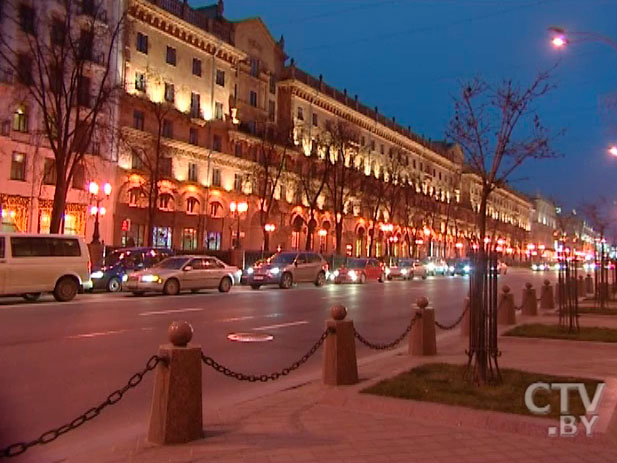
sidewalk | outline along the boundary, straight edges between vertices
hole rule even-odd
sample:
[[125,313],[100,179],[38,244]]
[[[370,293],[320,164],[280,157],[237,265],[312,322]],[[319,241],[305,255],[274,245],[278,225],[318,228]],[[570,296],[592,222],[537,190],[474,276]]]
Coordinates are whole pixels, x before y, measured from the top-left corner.
[[[412,358],[406,355],[406,344],[378,362],[359,366],[361,384],[351,387],[325,387],[319,380],[214,412],[204,413],[205,439],[186,445],[156,447],[145,442],[146,422],[142,435],[127,438],[112,448],[103,448],[94,452],[67,456],[63,462],[121,463],[129,462],[168,463],[210,462],[363,462],[560,462],[617,462],[617,417],[601,411],[600,435],[589,438],[582,436],[572,439],[548,437],[545,429],[556,422],[540,418],[530,418],[435,404],[384,398],[358,393],[362,389],[379,380],[426,362],[465,362],[465,341],[456,330],[438,334],[438,357]],[[617,345],[500,337],[501,367],[512,367],[553,374],[607,378],[607,396],[612,408],[617,400]],[[541,316],[519,320],[523,322],[550,322]],[[33,449],[31,457],[35,458],[38,451]]]

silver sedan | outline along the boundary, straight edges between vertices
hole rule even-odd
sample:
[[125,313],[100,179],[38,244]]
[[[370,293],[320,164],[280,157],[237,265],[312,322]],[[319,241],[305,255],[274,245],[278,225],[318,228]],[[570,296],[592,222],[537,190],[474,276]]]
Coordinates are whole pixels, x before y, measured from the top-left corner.
[[167,295],[175,295],[184,290],[189,290],[195,293],[202,289],[217,289],[224,293],[229,291],[234,284],[240,284],[241,271],[236,267],[228,265],[213,256],[178,256],[167,258],[152,268],[129,274],[123,283],[123,290],[131,292],[136,295],[142,295],[147,292],[161,292]]

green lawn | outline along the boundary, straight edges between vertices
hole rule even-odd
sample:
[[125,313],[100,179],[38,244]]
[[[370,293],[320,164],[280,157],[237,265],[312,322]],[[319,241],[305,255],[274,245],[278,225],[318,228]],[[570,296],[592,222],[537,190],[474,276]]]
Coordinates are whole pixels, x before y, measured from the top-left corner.
[[556,324],[552,325],[538,324],[523,324],[515,327],[503,334],[506,336],[513,336],[539,338],[545,338],[571,340],[580,341],[617,342],[617,329],[600,327],[580,327],[578,332],[569,333],[566,328],[563,328]]
[[[465,379],[466,366],[440,363],[419,366],[361,391],[366,393],[397,398],[441,403],[479,409],[534,416],[527,409],[524,403],[525,390],[531,384],[537,382],[584,382],[591,398],[599,381],[589,379],[553,376],[508,369],[501,370],[503,382],[499,384],[480,387]],[[541,406],[551,403],[551,413],[545,417],[554,418],[559,417],[559,391],[547,391],[539,390],[535,393],[534,403]],[[578,394],[571,393],[570,399],[571,413],[575,415],[584,415],[584,408]]]

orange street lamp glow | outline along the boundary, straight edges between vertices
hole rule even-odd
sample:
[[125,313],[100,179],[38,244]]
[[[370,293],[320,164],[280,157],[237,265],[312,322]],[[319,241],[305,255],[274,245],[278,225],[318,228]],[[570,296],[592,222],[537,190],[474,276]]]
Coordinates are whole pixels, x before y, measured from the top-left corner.
[[614,145],[609,148],[609,153],[612,155],[617,157],[617,145]]
[[556,48],[560,48],[565,46],[568,42],[566,38],[563,36],[557,36],[552,39],[552,43]]
[[320,237],[324,237],[327,236],[328,231],[324,229],[320,229],[318,232],[318,234]]
[[90,182],[89,185],[89,192],[93,195],[97,195],[99,191],[99,185],[95,182]]

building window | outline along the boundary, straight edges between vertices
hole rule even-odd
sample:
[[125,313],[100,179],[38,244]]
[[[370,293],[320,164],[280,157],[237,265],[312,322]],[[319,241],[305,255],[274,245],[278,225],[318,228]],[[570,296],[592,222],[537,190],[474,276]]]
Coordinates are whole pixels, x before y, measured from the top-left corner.
[[280,193],[279,191],[280,200],[285,201],[287,200],[287,190],[286,185],[282,184],[280,186]]
[[64,21],[57,19],[53,19],[50,34],[50,40],[53,46],[59,46],[63,45],[66,37],[66,29]]
[[153,226],[153,246],[157,248],[171,248],[172,240],[172,232],[171,227],[165,227]]
[[192,66],[192,71],[193,75],[201,77],[202,73],[202,63],[200,59],[194,58],[193,57]]
[[215,167],[212,171],[212,180],[211,182],[212,186],[219,187],[221,186],[221,173],[220,169],[216,168]]
[[209,210],[209,215],[212,217],[217,218],[221,218],[223,215],[223,208],[220,202],[215,201],[210,203]]
[[142,52],[140,53],[148,54],[148,36],[140,32],[137,32],[136,41],[136,47],[137,51]]
[[72,188],[79,190],[85,190],[86,186],[85,172],[85,168],[83,164],[76,165],[73,173],[72,182]]
[[234,190],[238,192],[242,192],[243,188],[243,175],[238,173],[234,174]]
[[88,30],[81,30],[78,43],[78,51],[80,59],[88,61],[93,61],[93,54],[94,36],[92,31]]
[[198,132],[196,128],[191,127],[190,129],[189,127],[189,143],[194,145],[198,145]]
[[271,122],[274,122],[275,120],[275,101],[271,100],[269,100],[268,117]]
[[255,91],[251,90],[249,96],[249,102],[251,106],[256,107],[257,107],[257,94]]
[[32,68],[32,59],[29,54],[20,53],[17,57],[17,77],[19,82],[25,85],[30,85],[33,83]]
[[375,151],[375,141],[373,140],[371,140],[370,147],[371,151]]
[[57,177],[56,172],[55,160],[50,158],[46,158],[44,163],[43,182],[46,185],[55,185]]
[[214,134],[213,137],[213,141],[212,146],[213,150],[217,151],[221,151],[222,149],[222,140],[220,135]]
[[269,86],[269,90],[271,94],[275,94],[276,92],[276,80],[274,75],[272,74],[270,75]]
[[138,91],[145,92],[146,87],[146,83],[145,74],[141,72],[136,72],[135,75],[135,89]]
[[197,182],[198,176],[198,165],[194,163],[189,163],[188,166],[188,180],[192,182]]
[[383,156],[384,152],[384,146],[382,143],[380,146],[380,152]]
[[191,92],[191,105],[190,109],[191,117],[196,118],[202,117],[200,115],[200,94],[195,92]]
[[208,232],[207,235],[207,241],[206,246],[208,250],[215,251],[221,250],[221,233],[219,232]]
[[304,121],[303,110],[303,108],[301,107],[297,107],[297,119],[301,121]]
[[169,157],[162,157],[159,161],[159,170],[160,176],[165,177],[171,177],[172,169],[172,159]]
[[30,34],[34,34],[35,30],[35,12],[33,8],[22,3],[19,7],[19,20],[20,26],[23,32]]
[[234,152],[235,156],[241,157],[243,152],[242,145],[241,143],[236,143],[234,146]]
[[259,62],[258,58],[250,57],[250,72],[251,76],[256,77],[258,77],[259,73]]
[[190,197],[187,200],[186,208],[186,212],[189,214],[198,214],[199,212],[199,202],[196,198]]
[[166,193],[164,193],[159,196],[158,200],[158,206],[160,210],[169,211],[173,210],[173,198],[170,194]]
[[11,164],[10,179],[12,180],[25,181],[26,157],[27,156],[23,153],[14,152],[12,156]]
[[312,125],[316,127],[318,126],[318,115],[315,113],[313,113],[312,116]]
[[168,46],[167,45],[166,52],[166,63],[175,66],[176,64],[176,49],[172,47]]
[[222,70],[218,70],[217,68],[216,75],[216,85],[223,87],[225,86],[225,72]]
[[165,82],[165,86],[164,95],[165,101],[172,103],[174,102],[175,98],[175,87],[173,83],[171,83]]
[[222,120],[223,118],[223,104],[219,102],[215,102],[215,118],[218,120]]
[[137,150],[133,150],[131,154],[131,168],[134,170],[142,170],[143,168],[143,160],[141,156]]
[[16,110],[14,114],[13,121],[13,130],[19,132],[28,133],[28,118],[27,109],[24,105],[20,105]]
[[88,108],[91,106],[90,85],[90,78],[81,75],[78,82],[77,93],[77,99],[78,105]]
[[140,192],[139,188],[133,188],[129,190],[128,195],[128,202],[129,206],[134,207],[138,206],[138,202],[140,197]]
[[168,138],[173,138],[173,125],[171,121],[167,119],[164,119],[163,121],[162,136]]
[[183,228],[182,245],[182,249],[186,251],[192,251],[197,249],[197,232],[195,228]]
[[143,131],[144,129],[144,123],[145,115],[142,111],[136,110],[134,110],[133,115],[133,128]]

